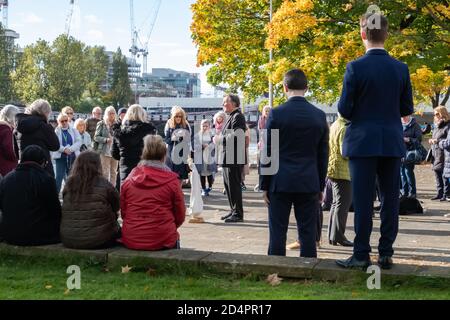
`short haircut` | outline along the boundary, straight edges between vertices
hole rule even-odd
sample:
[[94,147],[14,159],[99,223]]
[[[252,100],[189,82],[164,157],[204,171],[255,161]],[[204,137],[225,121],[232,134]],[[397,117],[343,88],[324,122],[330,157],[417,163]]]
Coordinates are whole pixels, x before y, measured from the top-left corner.
[[35,101],[27,108],[28,113],[32,115],[36,115],[43,116],[48,119],[48,118],[52,112],[52,109],[48,101],[41,99],[39,99]]
[[[389,26],[388,19],[380,13],[367,13],[361,17],[360,21],[360,25],[362,29],[366,34],[368,41],[372,43],[384,43],[388,36],[388,30]],[[380,25],[375,25],[378,24]]]
[[44,150],[39,146],[35,145],[31,145],[27,147],[26,147],[24,151],[22,152],[21,157],[21,162],[33,162],[37,163],[41,165],[45,163],[47,160]]
[[165,157],[167,152],[167,148],[165,143],[162,137],[158,135],[147,135],[144,139],[144,146],[142,154],[142,160],[147,161],[162,161]]
[[308,86],[308,82],[307,78],[305,74],[302,70],[298,69],[292,69],[285,74],[284,79],[284,85],[290,90],[306,90]]
[[241,104],[240,99],[238,95],[230,94],[229,94],[224,97],[226,98],[230,98],[231,102],[234,104],[235,108],[240,108]]

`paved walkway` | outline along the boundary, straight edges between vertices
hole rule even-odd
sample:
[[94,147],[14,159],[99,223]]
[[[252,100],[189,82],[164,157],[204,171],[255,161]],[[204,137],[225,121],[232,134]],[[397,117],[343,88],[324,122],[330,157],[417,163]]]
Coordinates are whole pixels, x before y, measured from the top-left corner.
[[[265,207],[260,193],[252,192],[257,180],[257,171],[253,169],[247,178],[248,191],[244,193],[245,222],[237,224],[224,224],[219,218],[229,211],[226,196],[221,193],[223,184],[219,174],[210,197],[204,199],[204,212],[205,224],[190,224],[186,222],[180,229],[182,248],[216,252],[267,255],[268,235],[267,207]],[[400,217],[400,228],[397,240],[395,244],[395,262],[405,264],[450,267],[450,218],[443,217],[450,212],[450,203],[433,202],[429,200],[435,193],[434,175],[429,166],[417,166],[416,173],[419,200],[423,200],[424,215],[406,216]],[[351,248],[335,247],[328,244],[327,232],[329,212],[324,212],[324,219],[322,247],[318,251],[318,257],[334,259],[347,257],[352,254]],[[376,259],[380,221],[377,216],[374,220],[374,229],[371,240],[374,257]],[[288,243],[296,240],[296,228],[295,219],[292,214],[288,234]],[[354,239],[353,220],[354,216],[351,212],[348,217],[347,238]],[[299,251],[287,251],[288,256],[299,256]],[[185,189],[187,204],[189,199],[189,189]]]

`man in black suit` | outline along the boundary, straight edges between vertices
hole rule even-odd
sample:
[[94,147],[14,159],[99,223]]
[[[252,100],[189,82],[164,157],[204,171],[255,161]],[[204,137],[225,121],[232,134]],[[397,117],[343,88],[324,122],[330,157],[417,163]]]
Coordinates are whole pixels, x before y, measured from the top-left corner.
[[383,47],[388,35],[388,20],[379,13],[370,13],[361,18],[360,31],[366,50],[366,55],[348,64],[345,76],[342,94],[338,107],[339,113],[350,122],[343,142],[343,156],[348,157],[352,183],[355,214],[355,228],[354,253],[349,259],[335,261],[340,266],[346,268],[366,268],[371,264],[370,255],[370,237],[372,230],[373,199],[376,177],[378,177],[381,200],[381,235],[378,248],[379,254],[378,263],[382,268],[389,269],[392,265],[393,245],[398,232],[399,216],[399,189],[401,159],[406,154],[401,117],[413,114],[413,104],[412,91],[408,66],[391,57]]
[[[289,99],[286,103],[271,111],[266,125],[267,133],[267,148],[271,165],[278,160],[279,166],[278,171],[274,174],[269,174],[263,170],[270,167],[262,162],[260,185],[265,201],[269,207],[269,218],[270,240],[268,255],[286,256],[286,240],[290,214],[293,204],[296,219],[302,257],[317,257],[316,245],[317,229],[319,214],[319,207],[322,200],[328,164],[328,152],[329,130],[325,113],[308,102],[304,97],[307,90],[307,79],[302,70],[294,69],[286,74],[284,80],[284,90]],[[279,134],[278,142],[275,138],[275,129]]]
[[242,180],[242,167],[246,164],[245,143],[246,120],[240,109],[240,100],[238,96],[234,95],[226,95],[223,101],[223,107],[224,111],[228,116],[226,123],[221,133],[221,143],[218,163],[223,167],[223,173],[224,185],[231,209],[230,213],[222,217],[225,223],[230,223],[243,222],[244,216],[242,197],[242,190],[241,186]]

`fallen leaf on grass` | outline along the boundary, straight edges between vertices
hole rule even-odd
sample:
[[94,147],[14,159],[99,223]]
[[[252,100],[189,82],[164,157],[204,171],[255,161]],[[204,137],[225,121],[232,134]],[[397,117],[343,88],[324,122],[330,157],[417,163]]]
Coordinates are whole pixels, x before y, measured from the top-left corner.
[[156,272],[157,273],[155,269],[149,268],[146,273],[148,276],[152,277],[156,276]]
[[66,289],[64,293],[64,295],[68,295],[72,292],[71,291],[70,289]]
[[277,286],[281,284],[282,278],[278,277],[278,274],[272,274],[268,276],[266,280],[271,286]]
[[126,266],[121,268],[122,270],[122,274],[125,274],[130,272],[133,268],[128,266],[128,265]]
[[53,286],[51,285],[47,285],[46,284],[45,289],[49,290],[53,288]]

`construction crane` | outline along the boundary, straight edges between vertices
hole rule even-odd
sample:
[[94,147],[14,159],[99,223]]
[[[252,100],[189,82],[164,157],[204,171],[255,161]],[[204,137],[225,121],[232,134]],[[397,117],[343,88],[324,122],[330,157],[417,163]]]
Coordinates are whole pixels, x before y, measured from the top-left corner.
[[134,62],[136,62],[136,58],[140,58],[141,53],[143,58],[143,74],[147,73],[148,59],[149,49],[148,49],[150,38],[152,34],[156,21],[160,8],[162,0],[156,0],[154,6],[150,12],[150,14],[144,22],[145,25],[149,21],[148,28],[148,32],[146,37],[142,43],[140,36],[141,31],[137,29],[135,22],[134,9],[134,1],[130,0],[130,15],[131,33],[132,45],[129,51],[133,57]]
[[70,0],[70,5],[68,14],[66,20],[65,33],[69,38],[71,29],[73,15],[74,11],[75,4],[75,0]]
[[2,19],[1,23],[4,29],[7,29],[8,27],[8,0],[0,0],[0,11],[2,14]]

